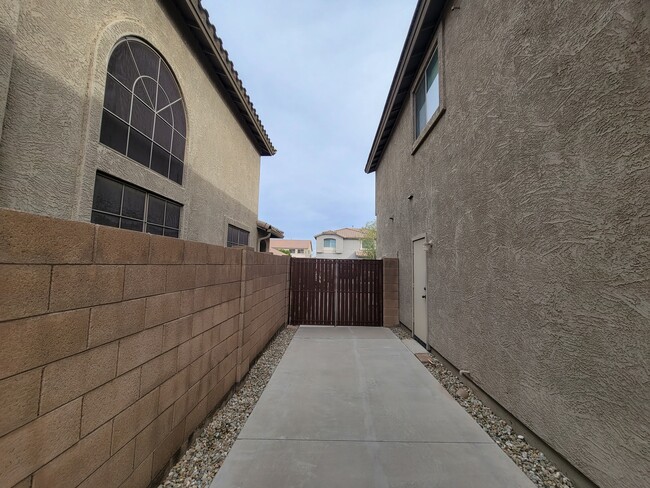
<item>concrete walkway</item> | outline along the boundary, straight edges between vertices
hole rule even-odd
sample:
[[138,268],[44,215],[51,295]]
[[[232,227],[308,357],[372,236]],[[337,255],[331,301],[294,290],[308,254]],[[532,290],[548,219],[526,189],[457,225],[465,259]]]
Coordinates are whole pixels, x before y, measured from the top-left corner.
[[299,329],[210,488],[287,488],[291,487],[328,488],[440,487],[477,488],[533,488],[532,483],[432,376],[401,341],[389,330],[381,328],[329,327],[303,327]]

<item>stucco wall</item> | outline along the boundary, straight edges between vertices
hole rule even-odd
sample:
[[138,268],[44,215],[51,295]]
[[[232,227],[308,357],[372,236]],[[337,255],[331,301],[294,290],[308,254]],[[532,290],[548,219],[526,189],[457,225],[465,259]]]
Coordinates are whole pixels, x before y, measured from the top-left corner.
[[94,225],[0,209],[0,398],[3,404],[0,419],[0,487],[66,488],[125,487],[141,488],[152,487],[198,427],[246,374],[251,363],[287,319],[289,258]]
[[474,381],[599,486],[614,488],[643,486],[650,475],[650,390],[648,384],[650,349],[650,168],[650,4],[643,0],[597,0],[586,2],[489,2],[485,0],[459,3],[460,9],[444,11],[441,51],[442,102],[446,111],[413,155],[413,108],[406,104],[377,172],[378,256],[400,256],[400,321],[412,326],[412,238],[424,232],[433,244],[427,260],[429,337],[431,345],[458,368],[469,371]]
[[[23,0],[15,36],[15,47],[0,149],[0,206],[69,219],[89,221],[96,170],[101,170],[183,204],[181,234],[184,238],[225,245],[227,223],[233,223],[255,235],[259,188],[260,156],[223,98],[161,3],[154,0],[135,2],[125,0],[86,2],[81,0],[38,2]],[[142,37],[160,52],[176,75],[185,102],[188,138],[183,182],[181,186],[98,143],[108,57],[116,42],[126,34]]]

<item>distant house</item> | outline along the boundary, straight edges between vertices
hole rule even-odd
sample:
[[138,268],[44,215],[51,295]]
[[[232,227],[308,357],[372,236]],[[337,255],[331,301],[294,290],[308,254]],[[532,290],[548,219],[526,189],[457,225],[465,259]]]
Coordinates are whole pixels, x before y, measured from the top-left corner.
[[356,228],[343,228],[336,230],[327,230],[315,236],[316,242],[316,257],[330,259],[361,259],[364,257],[363,244],[362,240],[364,236],[363,230]]
[[271,239],[270,246],[270,252],[278,255],[287,254],[280,251],[281,250],[288,250],[292,258],[308,258],[312,257],[312,244],[311,240],[301,240],[279,239]]

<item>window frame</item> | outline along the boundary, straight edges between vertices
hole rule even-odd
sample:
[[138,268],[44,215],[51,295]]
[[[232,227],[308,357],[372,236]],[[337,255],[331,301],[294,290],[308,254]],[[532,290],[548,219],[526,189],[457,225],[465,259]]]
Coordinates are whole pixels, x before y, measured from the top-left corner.
[[[335,238],[324,238],[323,241],[323,248],[326,249],[331,249],[336,250],[337,246],[337,243]],[[332,241],[334,244],[333,246],[329,246],[327,245],[328,241]]]
[[[100,225],[154,235],[161,235],[174,238],[181,238],[181,225],[184,206],[178,202],[172,200],[163,196],[101,171],[97,171],[95,175],[95,184],[93,187],[90,216],[90,222],[96,225]],[[95,208],[96,183],[98,178],[102,178],[109,180],[122,186],[120,198],[120,208],[119,213],[112,212]],[[141,220],[124,214],[124,189],[128,187],[144,194],[143,216]],[[165,203],[165,207],[162,224],[149,222],[149,205],[151,197],[161,200]],[[166,225],[167,208],[168,203],[179,207],[178,220],[178,228]],[[95,221],[95,214],[118,218],[118,225],[115,226]],[[142,225],[140,230],[121,226],[121,219],[140,222]],[[149,225],[162,228],[162,234],[158,234],[148,231]],[[169,235],[165,234],[165,230],[175,231],[176,235]]]
[[[226,241],[226,247],[232,248],[243,247],[250,247],[250,238],[251,234],[249,230],[234,224],[228,222],[227,226]],[[232,228],[238,232],[238,241],[236,242],[230,240],[230,229]],[[245,244],[239,243],[239,237],[244,232],[247,238]]]
[[[188,149],[188,119],[184,96],[177,78],[169,63],[155,47],[142,38],[130,35],[119,38],[112,47],[104,72],[104,85],[99,126],[99,143],[104,147],[114,151],[130,161],[135,162],[170,181],[182,187],[185,177]],[[126,80],[120,79],[120,70],[109,71],[117,49],[124,49],[124,45],[128,50],[137,73],[131,88],[125,84]],[[148,103],[137,93],[138,83],[142,84],[147,95],[149,93],[144,85],[148,79],[154,82],[156,94],[162,92],[164,97],[169,98],[165,87],[176,90],[178,98],[161,107],[151,106],[151,96]],[[141,63],[143,58],[135,55],[130,43],[139,43],[158,57],[157,79],[150,78],[145,71],[140,71],[142,65],[138,65],[137,58]],[[153,114],[149,136],[133,120],[135,103],[138,103]],[[137,158],[138,149],[142,152],[143,147],[131,143],[134,138],[146,140],[149,150],[148,164]],[[110,145],[111,136],[115,137],[117,129],[126,131],[126,140]],[[166,174],[160,169],[154,169],[156,165],[156,153],[166,159]],[[121,103],[127,103],[128,107],[121,107],[129,113],[121,115],[112,110],[113,106],[117,106]],[[161,140],[158,135],[169,131],[169,142]],[[162,132],[155,130],[159,119],[164,126]],[[113,99],[108,99],[109,85],[115,92]],[[175,142],[178,135],[181,147],[177,146]],[[116,124],[111,130],[110,123]],[[171,113],[171,120],[167,120]],[[121,66],[125,69],[130,66]],[[123,149],[122,142],[126,145]],[[165,111],[171,112],[165,115]]]
[[[425,62],[421,64],[411,89],[412,125],[413,143],[411,153],[412,155],[416,153],[418,149],[436,125],[446,111],[444,57],[442,24],[439,24],[424,58]],[[426,72],[436,53],[438,58],[438,84],[439,102],[436,110],[427,121],[418,135],[417,131],[417,100],[416,102],[417,91],[421,83],[425,82],[425,78]]]

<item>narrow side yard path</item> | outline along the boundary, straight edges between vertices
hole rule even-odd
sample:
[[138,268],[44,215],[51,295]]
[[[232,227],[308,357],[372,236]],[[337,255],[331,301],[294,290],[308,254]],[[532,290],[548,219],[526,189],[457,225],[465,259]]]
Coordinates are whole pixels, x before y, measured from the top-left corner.
[[211,488],[238,488],[338,487],[361,488],[397,487],[530,488],[534,485],[435,379],[391,331],[383,328],[329,327],[301,326],[295,336],[213,482]]

